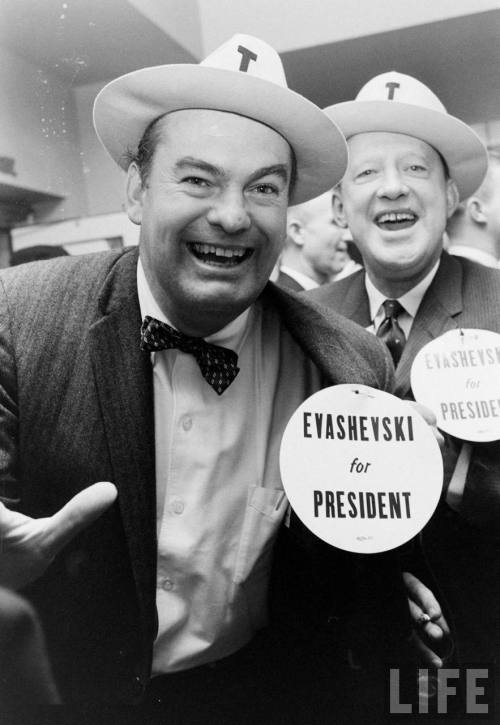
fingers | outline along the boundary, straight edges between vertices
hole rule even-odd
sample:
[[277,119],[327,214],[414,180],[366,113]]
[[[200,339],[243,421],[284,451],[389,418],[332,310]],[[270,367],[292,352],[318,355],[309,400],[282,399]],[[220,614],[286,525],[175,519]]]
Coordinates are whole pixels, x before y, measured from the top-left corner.
[[437,427],[437,419],[433,411],[427,407],[421,404],[414,401],[407,401],[413,408],[425,421],[433,430],[436,439],[441,450],[444,448],[444,437]]
[[431,427],[435,427],[437,423],[436,417],[432,410],[425,406],[421,404],[414,401],[408,401],[412,406]]
[[427,614],[432,621],[439,619],[442,615],[440,606],[431,590],[426,587],[419,579],[409,572],[403,572],[403,578],[407,591],[408,595],[415,605],[419,606],[421,611]]
[[437,668],[441,668],[445,662],[423,641],[417,632],[413,631],[411,636],[411,640],[416,651],[417,652],[419,661],[431,667]]
[[50,518],[47,523],[48,529],[48,545],[54,557],[70,540],[94,521],[115,501],[117,494],[116,486],[109,482],[98,482],[81,491],[75,496],[59,511]]
[[441,616],[433,621],[429,615],[410,599],[408,601],[411,618],[415,628],[424,634],[428,639],[436,641],[441,641],[447,633],[447,624],[443,617]]
[[13,528],[18,526],[20,521],[25,521],[28,517],[15,511],[8,509],[4,504],[0,502],[0,534],[2,538],[0,540],[0,546],[4,542],[4,538]]
[[441,608],[432,591],[425,586],[419,579],[409,572],[403,572],[403,578],[408,592],[410,614],[415,625],[425,629],[425,632],[434,639],[438,639],[445,635],[449,635],[449,628],[442,612]]
[[[442,667],[444,662],[444,658],[448,658],[453,650],[453,643],[448,625],[434,594],[416,577],[408,572],[404,572],[403,577],[407,590],[410,615],[414,628],[411,638],[420,659],[429,666]],[[434,652],[437,647],[439,653]]]

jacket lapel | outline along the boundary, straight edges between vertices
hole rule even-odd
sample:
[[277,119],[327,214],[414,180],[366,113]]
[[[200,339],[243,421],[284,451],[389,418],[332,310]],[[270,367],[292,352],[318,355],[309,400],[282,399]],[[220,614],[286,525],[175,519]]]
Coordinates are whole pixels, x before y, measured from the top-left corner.
[[154,637],[156,617],[155,610],[156,550],[154,413],[150,357],[139,349],[140,316],[136,279],[137,249],[120,257],[108,276],[102,290],[99,302],[101,315],[90,328],[90,344],[94,375],[107,438],[115,484],[118,489],[118,502],[128,545],[145,635],[150,638]]
[[365,328],[369,326],[371,322],[369,303],[365,285],[365,274],[363,269],[348,278],[349,282],[343,299],[337,309],[343,315]]
[[368,352],[363,351],[362,338],[354,340],[358,333],[356,327],[347,328],[345,319],[335,310],[322,306],[306,294],[290,292],[269,282],[263,296],[264,303],[272,305],[279,313],[284,323],[293,337],[316,365],[322,374],[327,385],[353,382],[353,369],[365,385],[380,386],[380,380],[368,357]]
[[447,331],[458,327],[455,317],[463,310],[462,287],[462,269],[459,263],[447,253],[443,253],[437,273],[423,298],[412,326],[409,337],[396,371],[396,388],[395,393],[400,397],[407,397],[411,388],[411,367],[417,353],[429,342]]

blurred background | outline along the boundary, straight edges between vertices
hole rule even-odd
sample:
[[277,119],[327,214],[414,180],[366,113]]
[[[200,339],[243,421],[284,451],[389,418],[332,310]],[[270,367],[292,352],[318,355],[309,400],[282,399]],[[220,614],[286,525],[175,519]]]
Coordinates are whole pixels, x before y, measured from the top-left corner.
[[431,87],[450,112],[473,126],[489,147],[500,146],[500,13],[497,0],[383,0],[203,0],[0,0],[0,261],[0,267],[8,266],[12,253],[35,245],[62,246],[70,255],[137,244],[138,228],[129,222],[123,210],[124,173],[108,158],[95,136],[92,125],[92,105],[95,95],[108,80],[140,67],[168,63],[197,63],[237,31],[255,35],[272,44],[282,56],[289,86],[321,106],[352,99],[364,83],[378,73],[393,70],[413,75]]

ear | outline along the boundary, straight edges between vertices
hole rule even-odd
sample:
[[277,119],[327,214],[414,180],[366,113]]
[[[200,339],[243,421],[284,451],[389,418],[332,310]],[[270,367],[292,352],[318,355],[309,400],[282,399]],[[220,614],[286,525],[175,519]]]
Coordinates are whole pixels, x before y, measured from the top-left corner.
[[487,224],[487,215],[484,208],[483,203],[478,197],[470,197],[467,201],[466,205],[467,211],[472,220],[479,225],[483,225]]
[[297,246],[302,247],[304,244],[303,232],[303,228],[302,224],[299,219],[293,216],[290,216],[287,221],[287,235],[290,240]]
[[448,220],[452,215],[456,209],[459,203],[459,195],[457,187],[455,183],[452,179],[447,179],[446,184],[446,195],[447,217]]
[[332,211],[334,220],[337,225],[343,229],[347,229],[348,225],[344,210],[344,207],[340,188],[336,187],[333,191],[332,200]]
[[135,224],[140,225],[142,221],[142,211],[144,191],[139,170],[136,164],[133,161],[128,168],[126,190],[126,208],[129,219]]

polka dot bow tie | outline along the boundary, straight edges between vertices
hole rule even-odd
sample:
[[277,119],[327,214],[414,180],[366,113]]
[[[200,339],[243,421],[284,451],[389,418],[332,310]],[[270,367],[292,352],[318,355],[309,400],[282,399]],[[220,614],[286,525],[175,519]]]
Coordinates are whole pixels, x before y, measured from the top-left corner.
[[194,356],[199,366],[201,373],[210,386],[220,395],[229,387],[236,377],[239,371],[237,366],[238,356],[233,350],[206,342],[203,338],[189,336],[176,330],[167,324],[146,315],[141,328],[141,349],[145,351],[156,352],[161,350],[174,348]]

